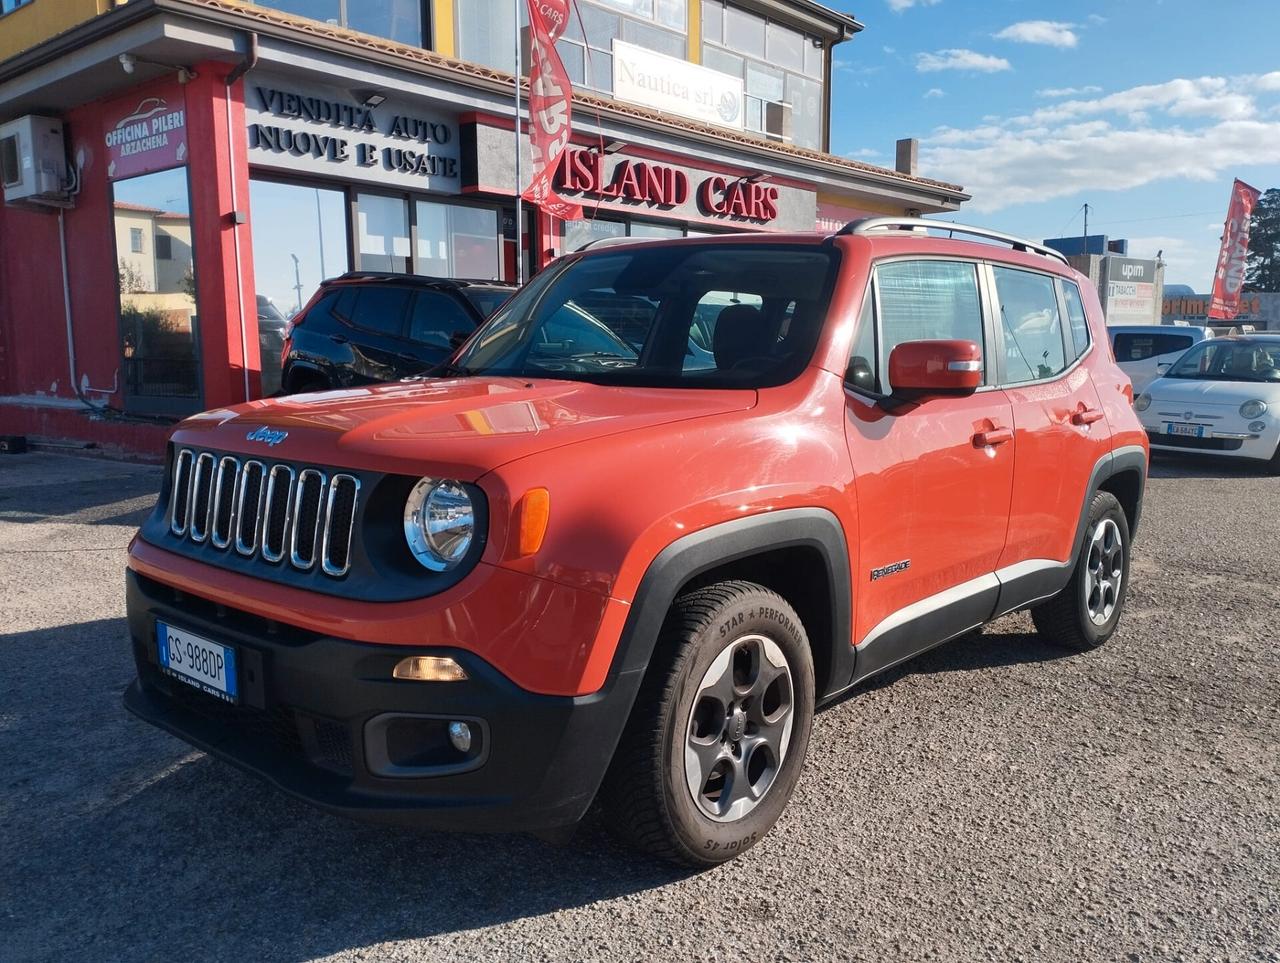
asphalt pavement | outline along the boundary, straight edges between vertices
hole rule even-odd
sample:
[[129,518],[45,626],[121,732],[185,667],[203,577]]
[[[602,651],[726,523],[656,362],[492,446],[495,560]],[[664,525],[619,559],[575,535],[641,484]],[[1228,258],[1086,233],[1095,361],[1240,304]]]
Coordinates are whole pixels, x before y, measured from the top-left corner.
[[780,824],[759,846],[722,868],[695,875],[640,857],[613,843],[595,817],[564,847],[525,837],[429,834],[360,825],[314,811],[125,714],[119,696],[133,675],[123,616],[123,550],[153,501],[159,469],[38,452],[0,461],[0,960],[704,960],[1280,961],[1280,481],[1252,470],[1197,462],[1156,462],[1135,557],[1127,612],[1117,637],[1096,653],[1066,654],[1039,641],[1024,614],[1007,618],[903,666],[820,714],[801,784]]

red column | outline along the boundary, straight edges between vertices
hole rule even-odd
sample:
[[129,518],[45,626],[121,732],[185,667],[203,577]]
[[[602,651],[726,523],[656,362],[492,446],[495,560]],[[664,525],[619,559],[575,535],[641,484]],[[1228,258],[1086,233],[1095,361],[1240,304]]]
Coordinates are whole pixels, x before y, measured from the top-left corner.
[[234,65],[207,61],[196,66],[196,77],[187,86],[186,97],[192,218],[205,406],[209,408],[238,403],[260,395],[260,365],[251,237],[248,220],[249,204],[247,144],[242,79],[228,88],[225,80]]

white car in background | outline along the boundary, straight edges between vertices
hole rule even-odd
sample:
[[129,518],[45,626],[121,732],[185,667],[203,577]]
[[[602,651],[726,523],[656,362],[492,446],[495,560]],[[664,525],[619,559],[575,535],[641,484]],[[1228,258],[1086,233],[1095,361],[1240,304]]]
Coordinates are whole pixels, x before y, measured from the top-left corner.
[[1152,450],[1193,452],[1226,457],[1269,461],[1273,472],[1280,474],[1280,334],[1209,339],[1191,348],[1135,398],[1134,406],[1149,436]]
[[1187,349],[1214,336],[1210,329],[1198,326],[1161,324],[1163,325],[1108,325],[1108,332],[1116,362],[1131,380],[1135,396],[1147,387],[1166,368],[1178,359]]

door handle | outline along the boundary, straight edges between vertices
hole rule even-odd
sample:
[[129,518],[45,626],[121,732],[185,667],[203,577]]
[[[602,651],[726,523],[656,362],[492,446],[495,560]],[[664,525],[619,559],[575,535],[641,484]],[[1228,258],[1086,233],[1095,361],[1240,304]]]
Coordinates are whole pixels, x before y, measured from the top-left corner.
[[975,433],[972,440],[975,447],[979,448],[999,445],[1012,441],[1014,437],[1013,430],[1008,428],[996,428]]
[[1072,425],[1082,426],[1086,426],[1096,422],[1102,420],[1104,416],[1104,412],[1099,409],[1091,409],[1083,408],[1074,412],[1071,418]]

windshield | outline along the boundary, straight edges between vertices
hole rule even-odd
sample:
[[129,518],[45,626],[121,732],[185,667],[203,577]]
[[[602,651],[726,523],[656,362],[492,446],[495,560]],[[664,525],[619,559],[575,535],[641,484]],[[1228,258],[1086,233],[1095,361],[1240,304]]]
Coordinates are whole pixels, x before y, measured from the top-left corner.
[[470,286],[462,289],[463,294],[477,309],[482,317],[488,319],[512,294],[514,289],[505,287],[493,288]]
[[1280,342],[1210,341],[1189,349],[1168,371],[1164,377],[1200,380],[1213,380],[1251,382],[1280,382]]
[[817,245],[709,244],[658,245],[564,260],[534,279],[473,336],[448,368],[454,373],[556,378],[641,386],[762,387],[789,382],[808,364],[824,320],[838,255],[831,247]]

